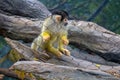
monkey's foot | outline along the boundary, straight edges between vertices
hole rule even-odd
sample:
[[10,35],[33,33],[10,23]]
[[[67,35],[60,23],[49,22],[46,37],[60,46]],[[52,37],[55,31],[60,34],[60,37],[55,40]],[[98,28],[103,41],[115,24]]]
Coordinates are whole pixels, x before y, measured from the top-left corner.
[[61,51],[61,52],[68,56],[70,56],[70,51],[66,49],[63,48],[59,50]]
[[59,59],[63,54],[60,52],[56,54]]

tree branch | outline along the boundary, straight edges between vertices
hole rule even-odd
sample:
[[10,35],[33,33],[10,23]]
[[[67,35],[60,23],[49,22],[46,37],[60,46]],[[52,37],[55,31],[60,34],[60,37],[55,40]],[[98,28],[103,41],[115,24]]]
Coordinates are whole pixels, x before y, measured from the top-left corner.
[[40,1],[36,0],[11,0],[13,1],[9,0],[0,0],[0,10],[1,10],[8,13],[20,16],[28,17],[33,18],[38,18],[42,20],[49,16],[51,14],[47,9]]
[[[15,69],[24,71],[28,73],[33,73],[36,77],[40,77],[44,79],[51,80],[55,79],[57,78],[58,80],[65,79],[67,78],[68,80],[71,79],[76,80],[80,80],[81,78],[81,72],[85,72],[89,74],[96,75],[98,72],[101,77],[104,76],[106,76],[112,79],[111,75],[108,74],[103,72],[97,71],[96,73],[95,69],[90,70],[90,69],[83,68],[73,67],[66,66],[56,65],[48,63],[44,63],[35,61],[21,61],[23,62],[18,62],[13,65],[12,67],[13,71]],[[120,77],[120,75],[115,74],[118,75],[115,77]],[[52,75],[52,77],[50,76],[47,75]],[[76,77],[73,76],[76,75]],[[65,77],[64,75],[65,73]],[[41,67],[38,67],[39,66]]]
[[[63,60],[71,65],[75,66],[81,69],[82,69],[82,71],[88,72],[93,74],[102,75],[110,75],[111,74],[115,76],[114,74],[118,75],[116,76],[119,77],[120,75],[120,71],[119,73],[120,67],[120,66],[112,66],[102,65],[98,65],[98,64],[87,61],[81,59],[77,59],[71,56],[70,57],[68,56],[63,55],[60,59]],[[11,45],[12,48],[14,48],[21,54],[26,58],[24,59],[35,60],[32,58],[36,58],[34,56],[34,53],[30,50],[32,49],[28,49],[30,48],[21,43],[17,41],[11,40],[7,38],[5,38],[8,44]],[[28,63],[24,62],[26,63],[22,62],[23,63],[22,67],[24,65],[28,65]],[[23,70],[26,71],[28,70],[29,71],[27,68],[27,67]],[[33,65],[37,67],[39,65],[30,64]],[[40,66],[43,66],[41,64],[40,62]],[[40,59],[41,62],[41,58],[37,58]],[[18,65],[17,67],[19,67]],[[30,68],[30,65],[29,66]]]
[[23,57],[27,60],[34,60],[36,58],[40,60],[38,61],[43,61],[44,62],[46,61],[51,57],[45,53],[40,52],[36,51],[34,51],[29,47],[28,47],[21,43],[17,41],[12,40],[8,38],[5,38],[5,39],[10,46],[23,56],[25,56]]
[[0,69],[0,74],[4,74],[6,76],[18,79],[20,80],[20,78],[18,78],[17,74],[15,74],[12,70],[1,68]]

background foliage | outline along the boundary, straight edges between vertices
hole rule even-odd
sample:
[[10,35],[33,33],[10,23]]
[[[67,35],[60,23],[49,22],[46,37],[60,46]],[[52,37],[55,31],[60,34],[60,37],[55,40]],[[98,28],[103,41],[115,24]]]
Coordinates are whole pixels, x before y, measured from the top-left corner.
[[120,7],[120,0],[38,0],[45,4],[50,11],[53,11],[59,9],[63,9],[67,11],[68,11],[68,12],[70,15],[70,19],[74,19],[87,21],[94,13],[100,6],[101,4],[102,9],[97,11],[97,16],[96,16],[91,20],[90,21],[94,22],[112,31],[120,34],[120,9],[119,11]]

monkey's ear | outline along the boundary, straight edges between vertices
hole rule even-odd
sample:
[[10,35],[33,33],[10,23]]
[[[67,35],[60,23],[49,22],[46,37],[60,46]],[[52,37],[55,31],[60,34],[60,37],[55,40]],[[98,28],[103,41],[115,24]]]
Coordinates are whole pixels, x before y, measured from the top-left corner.
[[61,20],[61,16],[60,15],[56,15],[55,19],[57,20],[55,21],[59,23]]

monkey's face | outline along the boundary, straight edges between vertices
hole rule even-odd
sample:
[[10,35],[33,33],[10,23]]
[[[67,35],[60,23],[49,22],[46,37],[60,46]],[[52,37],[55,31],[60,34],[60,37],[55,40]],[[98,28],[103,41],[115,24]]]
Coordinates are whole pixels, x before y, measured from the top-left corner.
[[60,15],[54,15],[55,17],[55,21],[57,24],[61,24],[62,25],[67,26],[68,22],[68,19],[66,17],[64,18]]

